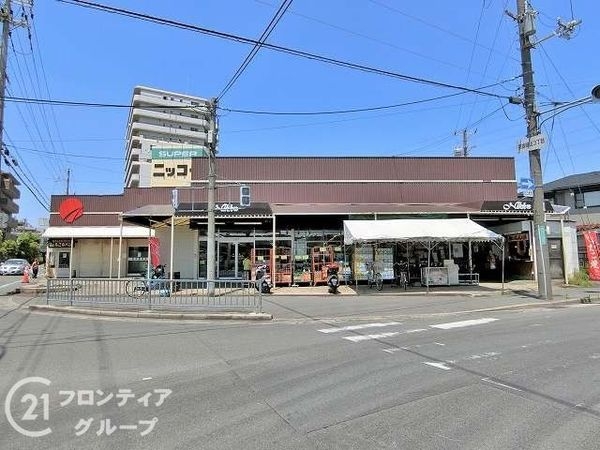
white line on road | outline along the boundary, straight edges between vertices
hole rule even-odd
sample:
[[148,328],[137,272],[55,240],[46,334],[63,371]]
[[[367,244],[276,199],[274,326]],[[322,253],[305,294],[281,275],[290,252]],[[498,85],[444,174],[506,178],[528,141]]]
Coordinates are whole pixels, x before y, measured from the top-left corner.
[[389,349],[385,349],[381,350],[387,353],[391,353],[389,354],[397,352],[401,350],[400,348],[390,348]]
[[142,381],[145,381],[152,380],[152,377],[146,377],[142,378]]
[[446,329],[458,328],[463,327],[478,325],[493,322],[499,320],[494,318],[484,318],[480,319],[476,319],[463,321],[444,323],[435,325],[430,325],[431,328]]
[[502,383],[491,380],[488,378],[483,378],[482,381],[487,382],[491,384],[507,388],[513,390],[517,391],[521,391],[521,390],[512,386],[507,385]]
[[474,360],[479,359],[488,358],[500,355],[500,353],[496,352],[488,352],[481,354],[477,354],[466,357],[465,360]]
[[441,346],[445,346],[445,344],[437,342],[434,342],[434,344]]
[[359,342],[383,338],[395,336],[401,333],[399,332],[386,332],[388,333],[384,333],[368,335],[348,336],[342,338],[353,342]]
[[375,328],[391,326],[396,325],[401,325],[401,322],[389,322],[387,323],[373,323],[357,325],[347,326],[345,327],[335,328],[319,329],[318,331],[322,333],[333,333],[341,331],[348,331],[359,330],[369,328]]
[[415,329],[411,330],[408,330],[404,332],[404,333],[408,334],[420,332],[427,331],[427,329]]
[[451,368],[447,366],[443,363],[431,362],[424,362],[424,364],[434,367],[444,370],[451,370]]

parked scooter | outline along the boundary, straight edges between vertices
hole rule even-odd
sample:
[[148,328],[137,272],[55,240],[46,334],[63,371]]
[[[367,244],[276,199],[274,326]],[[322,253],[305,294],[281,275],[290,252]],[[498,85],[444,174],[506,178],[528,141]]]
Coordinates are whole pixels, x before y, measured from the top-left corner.
[[262,293],[267,294],[271,293],[271,289],[273,287],[270,275],[268,275],[267,270],[267,265],[261,265],[257,267],[255,275],[256,280],[255,284],[257,291]]
[[331,264],[327,266],[327,278],[328,292],[334,294],[338,294],[339,283],[339,276],[338,274],[339,270],[339,266],[336,264]]

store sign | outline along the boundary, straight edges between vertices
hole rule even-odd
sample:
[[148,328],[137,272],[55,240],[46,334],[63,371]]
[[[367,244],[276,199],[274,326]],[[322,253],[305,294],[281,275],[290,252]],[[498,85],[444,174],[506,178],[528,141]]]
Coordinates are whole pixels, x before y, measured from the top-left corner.
[[513,201],[487,201],[483,202],[481,210],[484,211],[495,211],[518,212],[523,212],[525,213],[533,211],[533,204],[531,201],[523,200],[515,200]]
[[74,222],[78,219],[83,215],[84,209],[82,202],[78,198],[70,197],[61,202],[59,206],[59,214],[62,219],[66,222],[70,224]]
[[531,203],[522,201],[516,201],[514,202],[509,202],[505,203],[502,205],[502,209],[506,211],[527,211],[532,210],[533,206]]
[[[69,239],[52,239],[48,241],[47,246],[49,248],[70,248],[71,246],[71,240]],[[73,247],[77,241],[73,240]]]
[[215,211],[222,212],[222,213],[233,212],[237,212],[241,209],[240,208],[239,206],[232,203],[224,203],[220,204],[216,204],[215,207]]
[[192,178],[192,159],[167,159],[163,160],[157,160],[152,162],[151,177],[151,187],[167,187],[190,186]]
[[179,159],[185,159],[201,157],[207,157],[208,155],[205,147],[201,147],[187,148],[183,149],[175,148],[164,148],[152,147],[151,152],[152,160]]

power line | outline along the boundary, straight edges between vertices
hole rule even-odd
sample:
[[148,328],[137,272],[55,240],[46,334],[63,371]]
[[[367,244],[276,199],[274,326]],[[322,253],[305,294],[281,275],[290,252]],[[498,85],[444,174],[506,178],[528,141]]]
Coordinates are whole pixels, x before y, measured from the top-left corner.
[[[395,49],[421,58],[461,70],[464,70],[465,68],[457,64],[432,57],[408,48],[400,46],[395,43],[381,39],[347,28],[327,22],[321,19],[300,13],[296,11],[290,10],[288,13],[319,24],[351,35]],[[263,0],[253,0],[257,3],[269,6],[276,6],[273,4]]]
[[235,83],[256,55],[265,41],[266,41],[281,19],[293,1],[294,0],[284,0],[267,26],[259,38],[258,42],[256,43],[232,77],[223,89],[217,98],[218,101],[226,94]]
[[[80,155],[72,153],[65,153],[64,156],[69,156],[69,157],[90,159],[101,160],[115,160],[122,161],[125,159],[122,157],[96,156],[94,155]],[[24,147],[14,145],[14,141],[12,145],[6,145],[8,147],[29,152],[44,154],[49,154],[53,155],[53,152]]]
[[[456,96],[466,93],[466,91],[461,92],[396,104],[352,109],[320,111],[269,111],[251,110],[219,107],[220,110],[233,113],[237,113],[261,115],[324,115],[343,114],[375,111],[385,109],[389,109],[416,104],[424,103]],[[5,96],[4,100],[7,102],[55,105],[56,106],[92,107],[105,108],[131,108],[130,104],[123,104],[58,100],[11,96]],[[476,89],[484,89],[496,86],[518,79],[521,75],[514,77],[481,87]],[[187,105],[189,106],[174,106],[171,108],[180,109],[188,109],[195,110],[199,107]],[[155,108],[166,108],[166,106],[155,106]]]
[[[288,54],[337,66],[379,75],[416,83],[451,89],[499,98],[508,99],[508,96],[452,84],[409,75],[356,63],[349,62],[308,52],[264,42],[261,47]],[[150,15],[82,0],[57,0],[60,2],[125,16],[153,23],[175,27],[245,44],[258,44],[256,40],[232,34],[209,29],[169,19],[165,19]]]
[[[461,40],[465,42],[471,43],[489,51],[494,51],[494,49],[487,46],[473,41],[467,37],[461,35],[455,32],[437,25],[415,16],[411,15],[393,7],[379,1],[373,0],[368,0],[372,3],[418,22]],[[519,61],[518,59],[511,57],[515,61]]]

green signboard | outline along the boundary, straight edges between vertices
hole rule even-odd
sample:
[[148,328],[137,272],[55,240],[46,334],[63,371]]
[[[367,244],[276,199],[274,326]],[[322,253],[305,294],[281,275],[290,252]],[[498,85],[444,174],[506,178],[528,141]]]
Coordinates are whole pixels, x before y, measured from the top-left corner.
[[203,157],[208,157],[207,149],[204,147],[176,148],[166,148],[152,147],[152,159],[155,160],[181,159],[185,159]]

